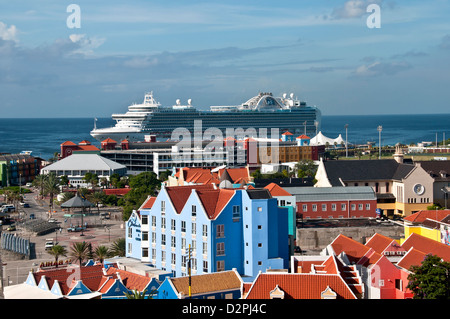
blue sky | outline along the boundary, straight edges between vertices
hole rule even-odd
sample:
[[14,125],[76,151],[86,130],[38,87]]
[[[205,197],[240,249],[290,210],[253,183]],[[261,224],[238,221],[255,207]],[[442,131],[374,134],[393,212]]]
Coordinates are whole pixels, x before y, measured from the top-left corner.
[[[129,104],[142,101],[145,91],[153,91],[156,99],[166,106],[174,105],[176,99],[186,102],[190,97],[194,106],[205,110],[211,105],[240,104],[261,91],[270,91],[277,95],[294,92],[298,97],[321,109],[323,115],[356,114],[449,113],[450,89],[450,1],[382,0],[213,1],[83,1],[30,1],[0,1],[0,109],[2,117],[108,117],[115,112],[124,112]],[[367,9],[371,3],[381,7],[381,28],[367,28]],[[66,21],[71,13],[66,10],[72,2],[80,7],[81,28],[68,28]]]

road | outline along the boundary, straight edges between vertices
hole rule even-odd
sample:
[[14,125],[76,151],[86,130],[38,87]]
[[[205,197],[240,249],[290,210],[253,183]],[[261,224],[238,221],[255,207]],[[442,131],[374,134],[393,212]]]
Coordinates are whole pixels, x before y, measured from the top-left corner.
[[[71,224],[76,225],[81,223],[80,218],[70,218],[64,217],[65,212],[58,208],[55,213],[52,213],[50,217],[55,219],[60,228],[55,232],[40,236],[19,227],[14,233],[23,238],[28,238],[30,242],[35,244],[36,258],[29,260],[15,260],[10,256],[2,256],[2,260],[4,264],[3,273],[3,277],[4,286],[14,285],[25,281],[31,268],[36,270],[42,262],[51,262],[55,259],[45,249],[45,243],[47,239],[51,239],[67,249],[69,253],[67,257],[60,257],[60,260],[71,259],[70,254],[70,247],[76,242],[80,242],[84,241],[92,244],[93,249],[99,245],[110,246],[116,239],[125,237],[125,232],[124,223],[121,219],[121,212],[117,209],[101,208],[101,212],[111,212],[111,218],[108,220],[101,220],[98,216],[92,217],[84,217],[83,222],[87,222],[88,228],[83,233],[79,232],[68,232],[67,229]],[[29,204],[29,208],[19,207],[20,216],[29,219],[30,214],[34,213],[37,218],[41,218],[45,220],[49,219],[48,206],[48,200],[40,200],[33,188],[29,188],[34,192],[26,195],[24,201]],[[3,231],[7,233],[7,226],[3,226]],[[93,224],[98,224],[98,227],[88,227]],[[13,213],[12,217],[17,216],[18,213]]]

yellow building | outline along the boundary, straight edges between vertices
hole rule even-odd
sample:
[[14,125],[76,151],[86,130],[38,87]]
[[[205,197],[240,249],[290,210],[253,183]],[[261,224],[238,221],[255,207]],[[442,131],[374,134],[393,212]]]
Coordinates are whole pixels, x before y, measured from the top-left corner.
[[411,234],[415,233],[422,236],[445,244],[450,245],[449,235],[450,223],[450,210],[423,210],[404,218],[404,236],[406,236],[399,241],[401,245]]

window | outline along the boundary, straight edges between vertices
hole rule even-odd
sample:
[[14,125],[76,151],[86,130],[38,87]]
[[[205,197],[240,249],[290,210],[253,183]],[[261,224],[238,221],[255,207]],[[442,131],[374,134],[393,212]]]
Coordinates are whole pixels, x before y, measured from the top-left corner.
[[327,209],[327,205],[326,204],[322,204],[322,211],[326,211]]
[[368,210],[370,210],[370,203],[366,203],[365,205],[365,209]]
[[262,207],[258,207],[257,210],[258,212],[262,212]]
[[196,223],[193,222],[191,226],[192,226],[191,232],[192,234],[196,234]]
[[176,237],[175,236],[171,236],[171,246],[172,248],[176,248]]
[[161,228],[164,229],[166,228],[166,219],[163,217],[161,217]]
[[204,260],[203,263],[203,272],[207,273],[208,271],[208,261]]
[[165,234],[161,234],[161,245],[165,245],[166,243],[166,235]]
[[171,219],[171,230],[174,231],[176,230],[176,220],[175,219]]
[[156,227],[156,216],[152,216],[152,226],[155,227]]
[[400,279],[395,279],[395,288],[402,291],[402,280]]
[[142,225],[147,225],[148,223],[148,216],[146,215],[142,215],[141,219],[142,217]]
[[181,232],[186,232],[186,221],[181,221]]
[[341,210],[344,211],[346,210],[346,204],[341,204]]
[[148,241],[148,232],[142,232],[142,240],[144,241]]
[[221,242],[222,243],[217,243],[216,246],[216,254],[217,256],[221,256],[225,255],[225,243]]
[[363,210],[363,204],[358,204],[358,210]]
[[132,238],[132,229],[133,231],[132,227],[128,227],[128,238]]
[[312,210],[315,211],[317,211],[317,205],[315,204],[312,205]]
[[203,246],[202,253],[206,255],[208,252],[208,248],[207,243],[203,242]]
[[207,225],[203,225],[202,230],[202,236],[203,236],[207,237],[208,235],[208,227]]
[[332,211],[336,211],[336,204],[332,204],[331,207]]
[[286,206],[285,200],[280,200],[280,202],[279,206]]
[[142,248],[142,257],[148,257],[148,248]]
[[219,260],[221,261],[217,261],[217,267],[216,271],[218,272],[226,270],[225,269],[225,261],[223,260]]
[[303,212],[307,212],[307,204],[303,204],[302,207]]
[[232,218],[235,219],[239,219],[240,217],[240,206],[234,205],[236,206],[233,206]]
[[224,226],[222,223],[221,225],[217,225],[216,228],[216,238],[222,238],[226,237],[224,235]]
[[131,254],[132,252],[132,244],[130,243],[128,243],[128,253]]
[[156,249],[152,249],[152,259],[156,259]]
[[156,232],[152,232],[152,243],[155,244],[156,244]]
[[192,205],[192,217],[196,217],[196,205]]
[[174,265],[176,264],[176,254],[172,253],[171,256],[171,264]]
[[164,213],[165,213],[165,201],[161,201],[161,212]]
[[186,249],[186,238],[182,237],[181,240],[181,249]]
[[351,209],[352,211],[356,210],[356,204],[351,204]]

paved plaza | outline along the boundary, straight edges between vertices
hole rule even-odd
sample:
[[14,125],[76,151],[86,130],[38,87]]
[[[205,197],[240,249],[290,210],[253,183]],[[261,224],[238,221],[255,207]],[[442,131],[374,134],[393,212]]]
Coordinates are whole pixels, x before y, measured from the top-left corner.
[[[109,247],[116,239],[125,237],[125,230],[121,212],[119,208],[101,208],[100,212],[111,213],[110,219],[102,219],[97,215],[84,217],[82,222],[81,217],[67,217],[67,212],[62,211],[59,207],[49,217],[48,208],[48,199],[41,200],[35,192],[26,195],[25,202],[29,204],[29,208],[19,207],[19,212],[14,213],[11,217],[16,217],[19,213],[25,220],[29,220],[31,214],[35,214],[35,217],[43,221],[47,221],[50,217],[56,220],[56,230],[43,235],[37,235],[18,224],[17,230],[12,232],[23,238],[28,239],[34,246],[34,252],[29,260],[20,260],[12,254],[2,254],[3,268],[3,280],[4,286],[13,285],[24,282],[28,274],[31,269],[37,269],[41,263],[50,262],[54,261],[54,257],[45,250],[45,244],[47,240],[51,239],[68,250],[68,256],[59,258],[64,261],[70,259],[70,247],[76,242],[80,242],[84,241],[92,244],[93,249],[100,245]],[[68,232],[67,227],[80,225],[87,222],[88,228],[82,232]],[[7,232],[7,226],[3,226],[3,232]],[[96,212],[97,208],[93,207],[91,211]]]

